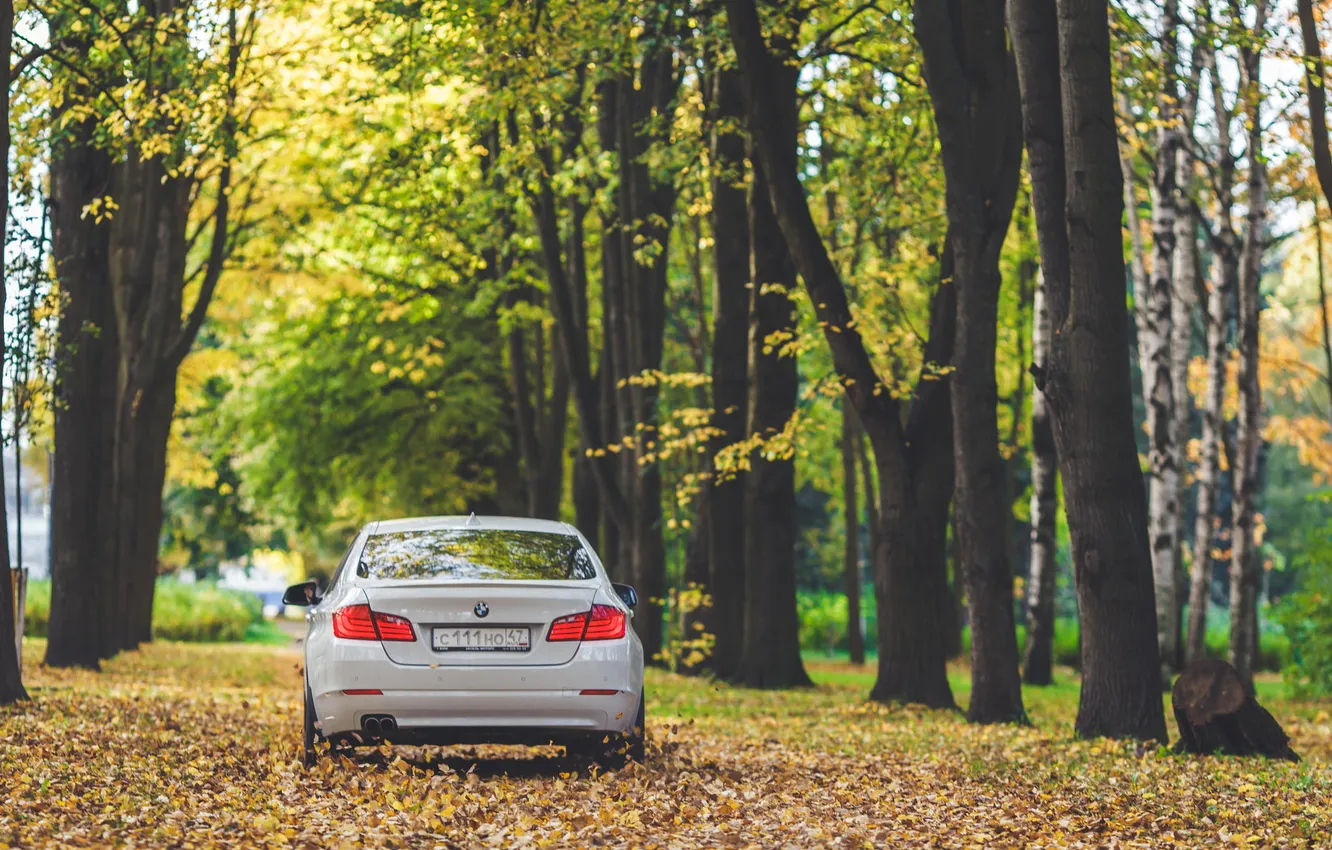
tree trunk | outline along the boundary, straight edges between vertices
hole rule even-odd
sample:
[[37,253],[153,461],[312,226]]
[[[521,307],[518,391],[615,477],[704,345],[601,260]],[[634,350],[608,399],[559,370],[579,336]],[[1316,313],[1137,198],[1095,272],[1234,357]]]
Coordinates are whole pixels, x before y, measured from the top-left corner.
[[[530,516],[537,516],[537,505],[539,498],[539,477],[536,473],[540,464],[539,459],[535,410],[532,404],[532,394],[528,376],[528,346],[522,323],[515,320],[507,336],[510,391],[513,397],[514,420],[518,454],[522,462],[526,512]],[[516,306],[521,302],[514,292],[510,297],[511,306]]]
[[[669,35],[673,23],[669,14],[661,21],[648,21],[642,40],[645,50],[635,80],[625,80],[616,86],[619,183],[618,202],[620,219],[626,224],[621,230],[625,314],[630,332],[628,343],[629,377],[659,371],[663,352],[668,245],[674,213],[675,192],[672,184],[653,175],[644,159],[651,145],[669,141],[670,112],[679,85]],[[634,622],[648,658],[655,658],[662,647],[662,600],[665,594],[665,556],[662,538],[661,469],[656,457],[658,385],[654,382],[633,382],[629,388],[631,434],[635,434],[630,480],[632,531],[631,548],[634,580],[643,601]],[[647,262],[639,259],[643,246],[655,246],[660,250]]]
[[1297,0],[1298,17],[1300,21],[1305,71],[1304,83],[1309,103],[1311,145],[1318,182],[1326,200],[1332,207],[1332,150],[1329,145],[1329,135],[1326,117],[1327,113],[1326,78],[1320,40],[1312,0]]
[[961,575],[965,577],[971,630],[972,692],[968,718],[975,723],[1025,722],[1013,612],[1013,582],[1008,531],[1011,510],[1006,493],[1007,469],[999,450],[995,367],[999,294],[1003,279],[998,264],[1016,198],[1021,160],[1020,117],[1014,68],[1006,46],[1003,0],[917,0],[913,19],[924,59],[926,79],[938,127],[947,187],[946,198],[958,304],[950,384],[955,458],[954,516],[958,535]]
[[1205,658],[1206,617],[1211,595],[1213,564],[1212,552],[1216,531],[1217,508],[1221,482],[1220,455],[1225,430],[1224,401],[1227,378],[1227,327],[1230,321],[1229,304],[1236,285],[1236,267],[1219,254],[1213,261],[1213,279],[1207,294],[1206,339],[1208,376],[1203,402],[1201,442],[1193,542],[1194,558],[1191,566],[1189,613],[1186,642],[1186,662],[1191,664]]
[[[602,247],[603,270],[602,283],[602,306],[603,340],[595,399],[597,406],[594,414],[598,421],[598,432],[608,445],[619,441],[617,400],[615,386],[616,367],[611,323],[613,318],[612,292],[618,266],[617,240],[603,234]],[[587,457],[588,439],[585,432],[579,455],[585,462],[597,491],[601,517],[602,538],[601,555],[615,581],[628,581],[627,565],[619,560],[621,533],[612,505],[605,496],[606,490],[598,474],[598,464],[604,475],[613,470],[612,466],[601,459]],[[606,221],[602,231],[609,231],[612,222]]]
[[1186,502],[1189,492],[1187,469],[1194,403],[1188,384],[1188,368],[1192,356],[1193,338],[1193,311],[1197,296],[1200,261],[1197,233],[1198,221],[1192,210],[1181,207],[1176,229],[1176,248],[1172,312],[1171,370],[1174,393],[1174,448],[1176,476],[1176,515],[1174,628],[1173,657],[1165,660],[1177,669],[1183,669],[1185,658],[1182,609],[1190,594],[1190,575],[1184,561]]
[[1326,371],[1324,376],[1327,387],[1329,402],[1329,416],[1332,417],[1332,323],[1329,319],[1329,304],[1325,279],[1325,263],[1323,239],[1321,222],[1318,218],[1318,206],[1315,200],[1315,247],[1317,254],[1317,274],[1320,320],[1321,324],[1321,338],[1326,366]]
[[1172,709],[1182,736],[1173,749],[1177,752],[1205,755],[1218,753],[1240,756],[1259,755],[1294,762],[1302,760],[1289,746],[1289,738],[1274,717],[1256,701],[1252,688],[1231,665],[1219,660],[1203,660],[1189,666],[1176,681],[1172,693]]
[[[1309,103],[1312,148],[1314,157],[1316,174],[1325,199],[1332,208],[1332,150],[1329,145],[1329,135],[1326,118],[1327,109],[1326,78],[1320,40],[1314,15],[1312,0],[1297,0],[1305,64],[1305,87]],[[1329,310],[1326,291],[1323,245],[1319,206],[1315,198],[1315,220],[1322,340],[1327,368],[1325,377],[1330,401],[1332,401],[1332,333],[1329,329]],[[1332,404],[1328,415],[1332,419]]]
[[1152,184],[1152,219],[1153,244],[1150,289],[1136,296],[1146,298],[1148,323],[1139,327],[1143,372],[1143,393],[1149,443],[1149,528],[1163,687],[1170,687],[1178,642],[1177,545],[1179,529],[1179,475],[1176,426],[1177,408],[1172,349],[1174,309],[1174,270],[1177,218],[1177,154],[1181,141],[1178,128],[1178,0],[1166,0],[1163,9],[1163,37],[1162,86],[1158,106],[1154,178]]
[[861,630],[860,601],[861,582],[859,540],[860,534],[860,519],[857,492],[857,455],[861,440],[857,421],[850,403],[842,404],[842,432],[841,447],[843,482],[844,546],[843,578],[847,609],[847,637],[850,660],[853,664],[862,665],[865,660],[864,637]]
[[[922,380],[905,430],[898,401],[883,386],[852,318],[844,286],[813,219],[798,174],[799,165],[784,138],[781,105],[769,88],[771,59],[753,0],[726,0],[727,22],[742,77],[751,137],[767,179],[773,210],[830,348],[834,367],[873,447],[878,470],[881,541],[876,556],[876,603],[879,614],[879,675],[870,697],[877,700],[915,702],[935,707],[954,706],[947,678],[939,616],[947,596],[944,541],[952,474],[946,381]],[[935,312],[930,343],[950,350],[941,357],[932,356],[927,345],[926,362],[947,362],[952,353],[952,287],[943,286],[934,303],[948,306]],[[937,497],[941,489],[944,495],[937,536],[933,535]],[[947,318],[947,333],[940,337],[934,329]],[[917,489],[929,497],[924,509]]]
[[[800,658],[795,562],[796,522],[794,453],[779,441],[796,407],[799,377],[797,356],[785,349],[787,340],[798,331],[795,305],[789,294],[797,284],[796,272],[770,202],[765,171],[754,154],[749,215],[752,282],[749,345],[749,358],[752,365],[748,431],[766,441],[777,438],[778,445],[764,445],[751,459],[751,468],[746,477],[746,517],[744,640],[737,681],[748,686],[774,688],[812,685]],[[797,69],[788,64],[770,60],[767,76],[770,95],[781,115],[777,140],[794,159],[798,133]]]
[[168,365],[171,336],[180,322],[186,262],[190,180],[170,176],[161,158],[142,159],[132,148],[117,168],[113,193],[120,207],[110,226],[109,279],[116,317],[120,359],[118,366],[114,479],[116,556],[115,563],[120,590],[115,638],[102,647],[104,659],[151,639],[151,603],[156,575],[167,442],[174,405],[175,363]]
[[[937,409],[948,403],[942,398],[927,420],[943,432],[932,442],[922,434],[922,450],[910,459],[890,456],[890,463],[878,463],[882,510],[875,579],[879,664],[871,699],[881,702],[917,703],[937,708],[953,708],[954,702],[946,671],[949,615],[954,603],[947,581],[947,537],[952,478],[951,418]],[[903,463],[913,468],[906,487],[900,485]],[[952,287],[943,287],[948,298]]]
[[114,641],[110,631],[116,603],[113,468],[118,353],[116,325],[107,275],[110,226],[82,213],[91,201],[111,194],[111,160],[93,144],[94,121],[74,125],[54,143],[51,168],[52,256],[56,279],[65,297],[58,330],[51,493],[50,548],[52,591],[45,663],[50,666],[98,668],[104,647]]
[[[1260,86],[1260,40],[1257,46],[1243,46],[1241,52],[1247,128],[1248,209],[1241,261],[1238,293],[1238,341],[1240,355],[1238,381],[1240,400],[1237,425],[1232,527],[1230,660],[1244,681],[1251,682],[1258,638],[1256,600],[1262,573],[1254,530],[1259,460],[1261,397],[1258,369],[1261,267],[1265,237],[1266,167],[1263,150]],[[1261,39],[1264,29],[1268,3],[1259,0],[1254,32]]]
[[[1057,458],[1045,394],[1038,389],[1032,395],[1031,537],[1029,577],[1027,599],[1027,627],[1028,635],[1023,668],[1023,681],[1030,685],[1052,685],[1057,565],[1056,554]],[[1032,345],[1033,351],[1033,371],[1041,373],[1047,368],[1051,329],[1042,280],[1034,293]]]
[[163,515],[163,496],[167,466],[168,445],[176,398],[175,374],[171,374],[151,395],[143,397],[136,423],[137,433],[131,441],[135,471],[132,494],[124,492],[124,498],[136,499],[131,526],[119,528],[118,534],[122,539],[122,552],[131,552],[123,563],[135,572],[136,581],[124,587],[125,647],[131,649],[152,640],[152,616]]
[[[1082,625],[1082,685],[1076,730],[1079,735],[1165,739],[1145,488],[1137,459],[1128,361],[1128,325],[1123,293],[1125,273],[1122,250],[1123,184],[1117,160],[1107,4],[1099,0],[1015,0],[1010,5],[1010,29],[1017,54],[1027,141],[1053,333],[1049,366],[1037,381],[1050,406],[1070,527]],[[1055,146],[1062,147],[1063,169],[1051,167],[1060,159]],[[1067,254],[1057,255],[1062,241]]]
[[1232,219],[1235,162],[1231,152],[1230,122],[1232,117],[1226,104],[1214,53],[1210,52],[1205,57],[1211,81],[1217,125],[1219,158],[1215,168],[1216,220],[1210,284],[1206,296],[1206,354],[1208,377],[1202,406],[1201,453],[1199,468],[1190,588],[1189,619],[1186,636],[1186,662],[1192,664],[1205,658],[1206,616],[1211,594],[1213,563],[1212,552],[1218,517],[1217,512],[1221,487],[1220,457],[1228,439],[1224,409],[1227,378],[1227,335],[1231,317],[1231,303],[1238,288],[1238,253]]
[[[1180,111],[1180,141],[1176,150],[1176,211],[1172,306],[1171,381],[1174,392],[1174,443],[1176,478],[1176,600],[1174,620],[1176,633],[1174,658],[1164,659],[1182,670],[1186,662],[1182,609],[1191,592],[1189,571],[1184,568],[1186,501],[1189,490],[1187,471],[1194,403],[1188,383],[1188,371],[1193,349],[1193,312],[1199,298],[1201,266],[1199,243],[1200,220],[1196,202],[1195,131],[1203,71],[1210,48],[1208,39],[1195,37],[1188,77]],[[1210,8],[1202,4],[1195,13],[1195,30],[1201,34],[1210,24]]]
[[[22,621],[21,612],[16,612],[17,592],[11,565],[7,531],[0,545],[0,707],[27,698],[27,693],[22,684],[19,654],[22,636],[17,623]],[[4,197],[0,201],[0,236],[7,235],[10,133],[9,129],[10,67],[6,58],[0,77],[4,84],[2,115],[4,123],[0,133],[0,151],[5,163]],[[0,10],[0,42],[4,47],[6,57],[11,55],[13,36],[14,12],[12,0],[3,0]],[[7,505],[0,498],[0,519],[7,530]],[[5,257],[0,255],[0,279],[7,283]],[[0,316],[4,315],[7,286],[0,293]],[[16,483],[16,510],[22,513],[21,492]],[[4,473],[0,464],[0,495],[4,494]],[[5,343],[0,338],[0,363],[4,363]],[[7,245],[7,241],[0,237],[0,245]],[[14,438],[17,443],[19,437],[17,429]],[[17,387],[14,400],[17,406]]]
[[[707,455],[714,458],[721,449],[744,440],[748,407],[748,332],[750,291],[749,216],[745,185],[745,138],[734,125],[742,123],[744,107],[738,72],[726,69],[716,72],[714,102],[718,120],[713,122],[712,154],[714,167],[712,215],[715,266],[711,373],[713,411],[710,424],[715,430]],[[711,618],[715,641],[710,667],[722,679],[734,677],[743,648],[745,584],[745,475],[741,471],[722,478],[714,467],[708,509],[710,589],[714,603]]]

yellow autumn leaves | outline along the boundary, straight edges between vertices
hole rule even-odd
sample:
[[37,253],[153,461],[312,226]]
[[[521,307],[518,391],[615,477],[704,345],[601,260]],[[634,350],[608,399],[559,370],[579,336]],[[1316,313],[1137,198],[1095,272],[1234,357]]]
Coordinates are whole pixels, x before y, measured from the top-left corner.
[[1261,681],[1260,690],[1307,760],[1302,766],[1256,760],[1183,758],[1129,742],[1072,740],[1070,732],[1078,691],[1070,671],[1060,672],[1061,685],[1026,692],[1036,728],[974,727],[955,714],[864,702],[874,671],[831,662],[810,662],[817,689],[778,693],[737,689],[649,670],[649,762],[607,774],[566,761],[558,750],[494,748],[360,750],[352,757],[325,758],[309,772],[299,766],[300,655],[292,650],[249,646],[157,644],[110,661],[102,673],[42,669],[40,642],[29,641],[24,649],[34,701],[0,711],[0,847],[669,847],[1172,847],[1318,847],[1332,834],[1332,726],[1325,708],[1281,699],[1274,680]]

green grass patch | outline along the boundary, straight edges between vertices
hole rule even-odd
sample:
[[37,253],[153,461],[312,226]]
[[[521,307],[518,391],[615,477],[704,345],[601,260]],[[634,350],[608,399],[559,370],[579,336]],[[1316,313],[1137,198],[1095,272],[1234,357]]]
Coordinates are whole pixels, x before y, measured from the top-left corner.
[[[156,640],[208,643],[229,642],[251,642],[284,646],[290,640],[277,625],[264,619],[261,600],[252,593],[220,587],[213,583],[187,584],[163,579],[156,586],[153,609],[153,635]],[[50,616],[51,586],[49,581],[34,581],[29,583],[25,607],[25,635],[29,637],[46,637]]]

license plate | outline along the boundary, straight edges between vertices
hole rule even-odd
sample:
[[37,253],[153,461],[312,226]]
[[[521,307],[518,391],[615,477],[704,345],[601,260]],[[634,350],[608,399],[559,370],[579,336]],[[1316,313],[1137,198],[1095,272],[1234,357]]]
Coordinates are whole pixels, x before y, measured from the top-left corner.
[[434,651],[492,651],[525,652],[530,650],[530,629],[525,627],[452,627],[432,629],[432,643]]

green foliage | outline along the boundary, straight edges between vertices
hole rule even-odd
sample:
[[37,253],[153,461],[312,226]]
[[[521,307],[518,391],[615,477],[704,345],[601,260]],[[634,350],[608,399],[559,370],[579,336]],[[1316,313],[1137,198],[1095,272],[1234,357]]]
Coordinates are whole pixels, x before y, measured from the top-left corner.
[[[153,630],[155,639],[191,642],[239,642],[248,640],[265,643],[285,642],[285,635],[279,641],[280,630],[264,621],[261,601],[254,594],[220,587],[210,583],[187,584],[165,580],[158,583],[154,597],[153,616]],[[25,610],[25,635],[31,637],[46,637],[49,620],[51,586],[49,581],[34,581],[29,584]]]
[[[848,624],[846,599],[843,594],[831,592],[802,592],[797,595],[797,607],[800,625],[800,643],[802,650],[830,655],[848,651]],[[862,588],[861,603],[861,615],[865,628],[865,645],[869,651],[874,647],[877,635],[877,623],[872,585]]]
[[26,588],[24,628],[24,635],[30,637],[46,637],[48,628],[51,597],[51,581],[30,580]]
[[[836,592],[801,592],[797,596],[801,649],[808,653],[834,657],[844,657],[849,648],[847,641],[847,609],[844,595]],[[1287,637],[1290,626],[1283,630],[1269,615],[1260,618],[1260,647],[1256,668],[1263,671],[1278,671],[1290,662],[1295,652],[1292,639]],[[1332,633],[1332,581],[1325,579],[1317,613],[1301,620],[1323,624],[1322,632],[1312,627],[1308,641],[1323,648],[1323,675],[1332,675],[1332,641],[1326,636]],[[1080,669],[1079,626],[1076,616],[1061,616],[1056,619],[1053,653],[1055,665]],[[1225,658],[1228,653],[1228,611],[1213,608],[1209,613],[1206,636],[1207,655],[1214,658]],[[865,643],[868,654],[873,655],[877,633],[877,624],[872,585],[862,588],[862,615],[865,626]],[[962,657],[968,657],[970,650],[970,629],[964,625],[961,634]],[[1024,623],[1016,624],[1017,646],[1025,647],[1028,634]],[[1320,693],[1332,693],[1332,679],[1324,679],[1326,689]],[[1284,625],[1290,609],[1289,605],[1280,616]]]
[[1301,568],[1302,589],[1286,598],[1279,610],[1278,617],[1290,641],[1290,657],[1286,672],[1288,681],[1298,693],[1323,698],[1332,696],[1332,522],[1328,522],[1320,531],[1310,534],[1299,560]]
[[262,604],[258,597],[250,593],[221,588],[211,584],[185,584],[172,581],[163,581],[158,583],[154,599],[153,629],[155,638],[191,642],[226,642],[243,641],[250,626],[263,620]]

